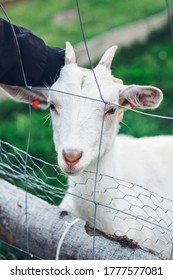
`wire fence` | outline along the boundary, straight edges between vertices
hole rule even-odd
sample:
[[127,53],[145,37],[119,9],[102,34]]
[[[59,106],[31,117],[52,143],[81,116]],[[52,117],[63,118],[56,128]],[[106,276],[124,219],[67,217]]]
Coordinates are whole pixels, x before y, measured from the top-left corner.
[[[31,156],[25,152],[6,142],[0,141],[0,160],[1,158],[0,167],[0,173],[2,178],[6,179],[13,184],[22,188],[25,190],[27,184],[27,191],[34,194],[39,197],[51,203],[58,205],[63,197],[66,191],[67,187],[67,179],[65,175],[58,169],[56,165],[53,165],[40,159],[35,158]],[[26,156],[28,157],[26,166]]]
[[[90,225],[95,229],[99,229],[104,232],[110,231],[113,236],[116,231],[116,239],[120,236],[124,239],[134,240],[143,248],[148,248],[153,252],[157,251],[161,258],[172,259],[173,217],[173,201],[156,193],[151,191],[145,187],[100,173],[99,171],[100,151],[101,150],[104,121],[103,119],[100,137],[97,167],[95,172],[83,171],[82,183],[71,179],[71,186],[74,191],[69,193],[67,178],[57,166],[29,155],[30,135],[30,129],[28,133],[28,142],[26,151],[23,151],[4,141],[0,141],[0,177],[25,190],[26,194],[26,235],[28,235],[29,227],[27,223],[27,194],[29,192],[46,201],[53,204],[58,205],[65,195],[70,205],[77,200],[81,207],[80,217],[85,220],[86,216],[90,217]],[[89,54],[78,1],[76,1],[80,24],[91,68],[101,97],[101,101],[93,99],[93,101],[105,103],[102,96],[100,87],[95,74]],[[151,117],[161,118],[173,120],[173,116],[163,116],[145,113],[129,109],[138,114],[144,114]],[[168,11],[170,26],[172,35],[172,22],[170,19],[170,9],[169,2],[166,1]],[[64,92],[63,94],[71,95],[77,98],[82,98],[73,92]],[[30,90],[35,90],[28,86],[26,80],[24,70],[22,71],[26,87]],[[99,184],[104,185],[104,189],[99,190]],[[93,259],[94,257],[94,247],[95,241],[93,236]],[[74,214],[78,217],[78,212],[71,209]],[[31,123],[31,108],[29,105],[30,119]],[[22,70],[23,68],[22,59],[20,58]],[[29,254],[29,243],[26,248]],[[105,198],[100,200],[100,196]],[[19,54],[20,55],[20,50],[18,44]],[[86,188],[90,188],[89,192]],[[15,34],[12,28],[14,37]]]
[[[78,182],[74,180],[71,184],[74,191],[68,192],[67,187],[67,181],[64,175],[57,167],[34,157],[28,155],[27,167],[25,172],[25,163],[26,153],[10,144],[0,140],[0,177],[25,190],[27,185],[27,191],[48,202],[58,205],[66,193],[69,205],[73,205],[71,200],[76,201],[81,204],[82,211],[80,211],[80,216],[85,220],[87,215],[90,219],[90,225],[104,232],[111,231],[113,236],[115,231],[118,240],[118,236],[120,236],[138,241],[139,245],[144,248],[149,248],[154,252],[156,248],[161,257],[171,258],[172,250],[173,226],[173,201],[157,194],[141,186],[103,174],[97,174],[97,188],[95,192],[95,202],[93,199],[95,180],[95,173],[91,172],[84,172],[82,181]],[[79,215],[74,210],[69,207],[69,211],[71,210],[73,214]],[[100,183],[104,188],[99,188]],[[95,218],[95,206],[97,214]]]

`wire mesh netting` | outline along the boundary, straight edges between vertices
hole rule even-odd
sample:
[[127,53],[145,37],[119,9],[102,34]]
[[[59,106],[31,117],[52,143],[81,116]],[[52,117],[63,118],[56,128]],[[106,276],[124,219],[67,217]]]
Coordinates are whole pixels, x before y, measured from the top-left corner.
[[[33,156],[29,155],[28,151],[23,151],[4,141],[0,141],[0,177],[8,181],[14,185],[41,198],[52,204],[59,205],[65,194],[66,195],[64,205],[70,211],[76,216],[88,221],[91,227],[95,228],[112,235],[116,239],[120,236],[125,239],[133,240],[139,244],[142,248],[148,248],[152,251],[158,253],[161,258],[172,258],[173,218],[173,201],[154,192],[142,186],[103,174],[99,174],[99,169],[94,172],[84,171],[80,181],[70,178],[70,192],[68,189],[68,183],[67,178],[56,165],[44,161]],[[172,117],[160,116],[151,115],[153,116],[172,120]],[[75,96],[75,93],[65,93],[63,94]],[[101,146],[102,135],[100,135],[100,144]],[[78,5],[78,11],[80,15],[79,5]],[[96,83],[98,83],[96,77],[95,78]],[[100,184],[103,187],[99,188]]]
[[[49,164],[49,163],[33,157],[29,155],[25,152],[13,146],[6,142],[0,141],[0,173],[2,178],[6,179],[13,184],[20,187],[41,198],[51,203],[55,204],[59,204],[61,200],[64,195],[67,188],[67,179],[65,175],[58,169],[56,165]],[[26,163],[26,156],[27,158],[27,166]]]
[[[66,193],[66,205],[69,211],[85,220],[90,220],[90,227],[95,227],[114,236],[126,236],[130,239],[135,240],[141,247],[150,249],[159,253],[161,257],[171,258],[172,247],[173,221],[173,201],[163,197],[141,186],[102,174],[98,174],[97,179],[97,188],[94,195],[95,173],[91,172],[84,172],[81,182],[71,181],[72,192],[66,191],[67,187],[67,180],[57,167],[34,157],[28,155],[27,168],[25,164],[26,153],[13,146],[8,143],[0,141],[0,177],[25,190],[53,204],[58,204]],[[74,205],[78,205],[81,210],[73,209],[72,199],[74,201]],[[106,186],[100,190],[99,185]]]

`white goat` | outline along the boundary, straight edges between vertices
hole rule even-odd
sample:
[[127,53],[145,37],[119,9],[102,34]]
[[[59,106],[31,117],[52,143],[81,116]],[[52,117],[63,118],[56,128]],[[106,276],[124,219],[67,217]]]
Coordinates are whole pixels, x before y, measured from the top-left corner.
[[[119,123],[122,119],[124,108],[129,108],[132,104],[141,109],[152,109],[158,107],[162,99],[162,92],[157,88],[152,86],[124,85],[111,76],[110,66],[117,47],[112,47],[107,50],[94,70],[95,76],[91,70],[85,71],[77,66],[73,47],[67,42],[65,64],[62,69],[59,78],[49,91],[38,91],[33,92],[23,88],[12,87],[1,85],[13,98],[26,102],[40,101],[40,105],[46,104],[50,107],[53,126],[55,148],[58,155],[58,162],[61,169],[69,176],[69,189],[60,206],[64,209],[88,221],[91,226],[112,235],[121,236],[126,236],[143,246],[160,253],[164,258],[169,258],[172,246],[171,242],[172,236],[170,232],[156,226],[159,221],[164,229],[172,224],[173,214],[173,204],[171,200],[162,200],[160,196],[173,198],[173,190],[172,186],[173,178],[173,137],[162,136],[137,139],[126,136],[117,136]],[[112,177],[121,179],[125,182],[113,179]],[[147,187],[148,191],[138,185]],[[126,182],[131,182],[135,184],[134,186]],[[163,203],[164,210],[160,209]],[[99,172],[97,178],[96,168]],[[173,227],[168,228],[173,231]],[[98,162],[98,154],[100,157]]]

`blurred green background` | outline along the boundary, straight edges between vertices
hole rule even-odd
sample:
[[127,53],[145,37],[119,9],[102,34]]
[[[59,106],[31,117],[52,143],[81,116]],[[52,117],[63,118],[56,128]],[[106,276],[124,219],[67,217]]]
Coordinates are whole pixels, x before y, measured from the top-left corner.
[[[125,84],[132,84],[151,85],[159,87],[164,92],[164,100],[159,108],[151,113],[169,116],[173,116],[173,42],[169,24],[168,24],[160,30],[150,35],[145,43],[134,43],[131,47],[118,49],[116,56],[113,62],[112,69],[114,75],[122,79]],[[12,1],[4,6],[10,19],[13,23],[27,28],[37,35],[43,38],[48,45],[64,48],[65,44],[67,40],[74,44],[81,42],[82,38],[75,0],[66,0],[62,1],[52,0],[34,0],[26,1]],[[141,1],[135,0],[86,0],[79,0],[86,38],[90,39],[117,27],[122,26],[161,12],[167,13],[166,5],[166,1],[162,0],[145,0]],[[27,105],[19,104],[9,100],[0,103],[0,139],[8,142],[22,149],[26,150],[28,135],[28,131],[30,124],[29,109]],[[32,155],[52,163],[56,163],[56,155],[54,149],[50,119],[47,120],[49,113],[48,111],[38,111],[32,110],[31,133],[31,138],[29,152]],[[132,112],[127,112],[121,128],[120,132],[132,135],[137,137],[153,135],[166,134],[171,135],[173,131],[173,121],[135,114]],[[5,248],[2,254],[0,252],[0,259],[7,258],[17,258],[12,252]],[[170,0],[170,7],[173,8],[173,0]],[[1,11],[1,17],[5,17]]]
[[[160,87],[164,93],[164,100],[160,108],[155,113],[169,116],[173,115],[172,111],[173,77],[172,73],[173,65],[173,40],[171,37],[170,27],[166,26],[165,28],[156,33],[150,35],[147,42],[142,44],[137,43],[130,47],[118,49],[117,53],[112,66],[113,74],[120,78],[122,78],[125,84],[131,84],[152,85]],[[31,1],[11,1],[5,8],[12,22],[32,30],[35,34],[42,37],[48,45],[64,48],[65,44],[67,40],[74,44],[81,42],[82,38],[75,0],[55,1],[57,0],[33,0]],[[141,1],[133,0],[129,1],[113,0],[86,0],[88,1],[79,0],[86,38],[93,38],[109,30],[161,12],[167,13],[165,1],[161,0],[152,1],[148,0]],[[12,101],[0,103],[0,120],[1,124],[0,135],[0,139],[4,140],[16,145],[22,149],[26,149],[28,135],[29,119],[28,105],[18,104]],[[39,157],[52,163],[56,163],[56,156],[54,150],[50,120],[46,121],[46,117],[50,112],[32,111],[32,125],[30,149],[30,153],[35,156]],[[173,128],[173,122],[168,120],[157,119],[127,112],[124,121],[121,132],[137,136],[161,134],[172,134]],[[4,17],[2,11],[0,16]],[[173,0],[170,3],[172,8]],[[60,15],[67,15],[64,17]]]

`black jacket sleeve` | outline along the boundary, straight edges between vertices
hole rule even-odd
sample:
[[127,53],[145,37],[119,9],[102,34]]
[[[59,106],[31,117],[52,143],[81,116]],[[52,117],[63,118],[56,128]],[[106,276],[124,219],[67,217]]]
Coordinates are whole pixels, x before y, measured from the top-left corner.
[[[28,30],[24,28],[13,25],[14,30],[18,40],[24,72],[26,77],[26,81],[28,86],[51,86],[53,82],[57,79],[61,68],[64,64],[64,50],[57,48],[53,48],[45,45],[44,41],[38,37]],[[0,18],[0,83],[11,85],[25,86],[26,84],[23,76],[22,71],[19,54],[15,39],[10,23]]]

